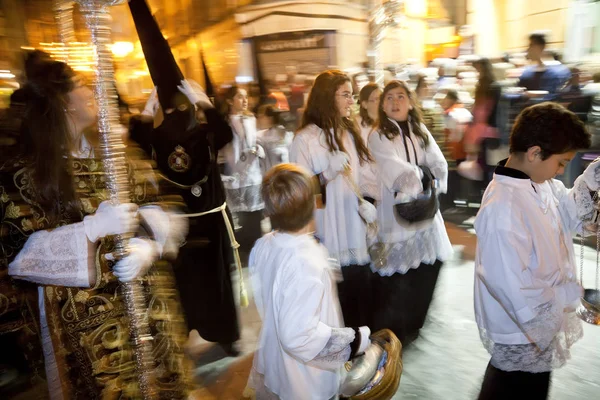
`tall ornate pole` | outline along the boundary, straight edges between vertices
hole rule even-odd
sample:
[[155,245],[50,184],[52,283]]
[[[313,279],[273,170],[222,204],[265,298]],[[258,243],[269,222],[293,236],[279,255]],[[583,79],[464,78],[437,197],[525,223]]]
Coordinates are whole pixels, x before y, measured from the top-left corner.
[[380,48],[387,27],[393,27],[397,25],[397,17],[403,4],[403,0],[371,0],[370,6],[369,27],[369,42],[367,54],[369,63],[369,77],[371,81],[383,87],[384,79],[384,75],[381,63],[381,53]]
[[[124,0],[76,0],[90,30],[92,46],[94,47],[96,66],[94,92],[98,107],[98,125],[101,155],[104,161],[108,189],[112,203],[127,203],[131,201],[125,154],[125,147],[122,141],[123,128],[119,124],[119,117],[112,59],[112,54],[109,48],[111,41],[111,18],[108,7],[124,2]],[[122,293],[129,323],[130,335],[132,342],[140,390],[143,399],[147,400],[154,399],[157,395],[151,370],[152,360],[152,337],[149,329],[142,285],[138,281],[122,284]],[[131,235],[124,235],[117,238],[117,255],[122,257],[126,252],[127,242]]]

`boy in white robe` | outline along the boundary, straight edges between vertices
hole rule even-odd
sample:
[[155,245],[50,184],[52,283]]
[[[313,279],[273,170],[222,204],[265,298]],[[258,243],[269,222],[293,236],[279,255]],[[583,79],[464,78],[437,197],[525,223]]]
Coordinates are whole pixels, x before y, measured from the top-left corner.
[[516,120],[510,139],[510,157],[498,165],[493,178],[485,193],[475,224],[478,240],[475,267],[475,314],[482,341],[491,355],[479,397],[480,400],[520,398],[523,393],[531,394],[527,399],[547,399],[551,371],[563,365],[570,356],[569,347],[582,336],[582,327],[574,312],[583,291],[577,278],[572,234],[594,232],[596,215],[590,191],[599,190],[600,162],[594,161],[576,181],[573,189],[567,191],[562,182],[552,178],[563,173],[565,167],[577,151],[589,147],[591,143],[590,135],[575,115],[561,106],[553,103],[544,103],[525,109]]
[[272,168],[264,177],[261,192],[265,202],[265,211],[279,229],[268,234],[257,241],[250,254],[249,267],[256,304],[263,323],[248,385],[249,389],[253,389],[257,399],[310,400],[328,400],[337,397],[343,364],[357,354],[361,354],[369,344],[370,329],[366,327],[355,328],[344,328],[336,287],[336,274],[341,276],[338,266],[328,258],[327,250],[312,237],[315,186],[309,174],[300,167],[290,164],[281,164]]

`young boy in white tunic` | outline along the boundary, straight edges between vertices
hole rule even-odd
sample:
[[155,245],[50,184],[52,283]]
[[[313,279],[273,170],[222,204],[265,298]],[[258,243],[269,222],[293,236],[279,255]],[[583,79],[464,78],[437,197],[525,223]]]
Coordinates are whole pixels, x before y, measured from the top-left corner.
[[310,400],[328,400],[337,397],[343,364],[356,354],[362,353],[369,344],[370,330],[366,327],[356,328],[344,328],[336,288],[336,275],[340,275],[339,266],[329,260],[327,250],[313,238],[314,185],[309,174],[301,167],[290,164],[280,164],[269,171],[264,177],[261,192],[265,202],[265,212],[279,228],[258,240],[252,250],[249,261],[249,267],[256,304],[263,323],[248,385],[249,389],[253,389],[257,399]]
[[499,164],[485,194],[475,224],[478,240],[475,267],[475,312],[481,338],[491,357],[478,399],[503,399],[518,398],[525,393],[529,394],[528,399],[546,399],[549,391],[551,371],[563,365],[570,356],[569,347],[582,336],[582,327],[574,312],[583,291],[577,278],[572,234],[595,231],[595,214],[591,193],[599,189],[600,165],[598,161],[593,162],[576,181],[573,189],[567,190],[561,182],[552,178],[563,173],[565,167],[578,150],[588,148],[591,143],[590,135],[574,114],[554,103],[543,103],[525,109],[517,118],[510,137],[510,157]]

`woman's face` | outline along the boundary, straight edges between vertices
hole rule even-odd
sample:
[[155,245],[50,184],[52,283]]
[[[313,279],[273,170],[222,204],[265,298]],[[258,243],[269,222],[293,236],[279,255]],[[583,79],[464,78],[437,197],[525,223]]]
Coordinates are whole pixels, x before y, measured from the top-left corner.
[[90,88],[86,86],[81,78],[74,78],[75,87],[67,96],[67,112],[75,128],[75,131],[79,133],[93,125],[97,121],[98,109],[93,93]]
[[397,121],[406,121],[408,118],[409,111],[411,107],[409,95],[403,87],[398,87],[388,91],[384,96],[383,107],[383,111],[385,112],[386,116]]
[[231,114],[237,114],[246,111],[248,108],[248,97],[246,89],[238,89],[236,95],[230,100],[228,100],[231,107]]
[[363,101],[361,105],[364,109],[366,109],[369,116],[372,120],[377,120],[378,116],[378,107],[380,99],[381,94],[381,90],[375,89],[370,95],[367,101]]
[[339,86],[335,94],[335,100],[336,108],[338,112],[341,117],[351,117],[351,111],[354,101],[352,94],[353,93],[351,82],[347,81]]

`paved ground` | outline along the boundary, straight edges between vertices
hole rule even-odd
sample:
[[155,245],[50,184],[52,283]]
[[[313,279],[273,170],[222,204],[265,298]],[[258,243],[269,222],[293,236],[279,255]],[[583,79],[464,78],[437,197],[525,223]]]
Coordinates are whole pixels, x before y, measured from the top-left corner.
[[[419,337],[403,354],[404,370],[398,392],[394,399],[459,400],[476,398],[483,374],[489,358],[480,343],[473,315],[473,260],[475,248],[475,238],[468,230],[469,220],[460,228],[449,224],[449,234],[458,251],[454,260],[446,263],[441,272],[428,320]],[[198,399],[241,400],[251,362],[252,354],[260,328],[260,321],[252,300],[250,306],[241,312],[243,330],[241,343],[244,355],[236,359],[224,357],[220,351],[196,336],[192,336],[190,349],[198,356],[197,380],[203,387],[198,394]],[[573,360],[564,368],[554,373],[550,400],[600,399],[600,327],[585,324],[585,337],[573,349]],[[594,283],[595,251],[587,249],[584,276],[588,286]],[[456,222],[460,224],[460,217],[455,216]]]

